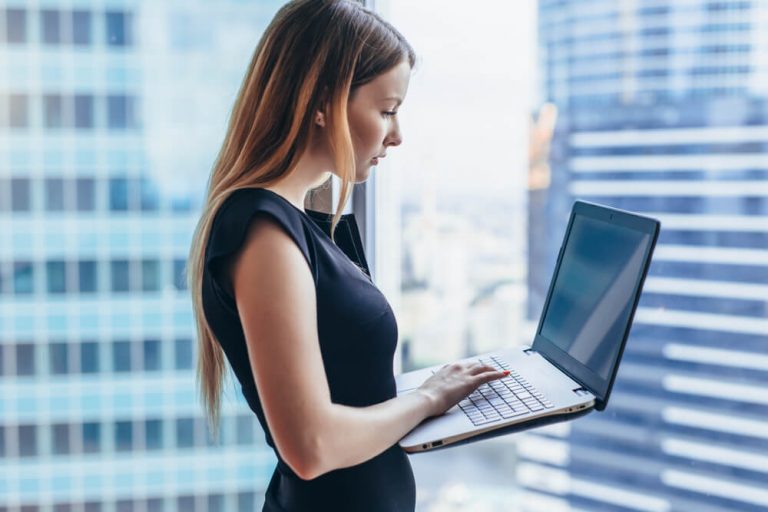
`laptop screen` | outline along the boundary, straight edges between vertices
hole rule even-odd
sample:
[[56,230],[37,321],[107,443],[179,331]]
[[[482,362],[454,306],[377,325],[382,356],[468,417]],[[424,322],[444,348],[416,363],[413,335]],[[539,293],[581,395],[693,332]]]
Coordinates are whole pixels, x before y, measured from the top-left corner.
[[557,347],[548,351],[562,366],[597,395],[606,398],[615,375],[616,364],[626,338],[657,233],[657,222],[624,212],[614,211],[578,202],[580,208],[575,208],[537,335],[538,348]]

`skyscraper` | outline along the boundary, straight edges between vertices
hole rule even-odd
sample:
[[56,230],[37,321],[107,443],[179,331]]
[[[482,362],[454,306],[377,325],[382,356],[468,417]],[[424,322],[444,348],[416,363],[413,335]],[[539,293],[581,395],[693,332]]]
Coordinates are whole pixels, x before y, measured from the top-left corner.
[[241,79],[262,30],[282,2],[123,1],[27,2],[10,0],[0,4],[0,512],[226,511],[255,510],[275,463],[252,413],[231,381],[226,382],[221,445],[211,443],[197,396],[194,369],[194,326],[183,270],[207,176],[225,130],[227,117]]
[[527,449],[517,475],[527,488],[527,509],[545,511],[562,504],[578,510],[753,511],[768,509],[768,402],[765,391],[768,380],[768,62],[768,2],[764,1],[540,0],[539,15],[542,99],[556,104],[560,112],[552,148],[548,241],[552,260],[546,268],[531,266],[548,280],[571,199],[580,198],[648,214],[662,220],[660,240],[608,409],[558,428],[527,436],[539,449]]

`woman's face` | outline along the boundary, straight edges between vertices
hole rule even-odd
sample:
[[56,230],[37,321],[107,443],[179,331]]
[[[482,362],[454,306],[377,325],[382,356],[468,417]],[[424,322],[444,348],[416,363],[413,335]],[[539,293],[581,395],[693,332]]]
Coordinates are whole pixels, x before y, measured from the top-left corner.
[[356,182],[360,183],[368,178],[371,166],[377,165],[379,159],[384,157],[388,147],[399,145],[402,141],[397,114],[397,110],[405,97],[410,79],[411,69],[407,61],[401,63],[367,83],[355,89],[350,97],[348,105],[348,120],[355,154],[356,172]]

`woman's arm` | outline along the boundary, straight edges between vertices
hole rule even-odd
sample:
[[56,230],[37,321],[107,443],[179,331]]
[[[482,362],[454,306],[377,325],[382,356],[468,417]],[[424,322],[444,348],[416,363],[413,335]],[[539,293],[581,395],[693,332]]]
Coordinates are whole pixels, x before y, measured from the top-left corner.
[[238,309],[245,334],[250,363],[268,424],[278,450],[288,465],[303,479],[311,479],[334,469],[356,465],[374,457],[394,444],[423,420],[434,413],[436,404],[431,394],[418,391],[368,407],[356,408],[332,403],[318,341],[315,288],[310,269],[300,250],[287,234],[271,220],[260,218],[254,221],[243,249],[234,260],[230,270]]

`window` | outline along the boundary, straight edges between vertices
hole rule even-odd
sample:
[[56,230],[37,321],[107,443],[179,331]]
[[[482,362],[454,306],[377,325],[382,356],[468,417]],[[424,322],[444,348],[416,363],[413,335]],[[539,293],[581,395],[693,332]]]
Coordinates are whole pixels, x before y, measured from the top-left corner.
[[116,512],[134,512],[135,509],[134,504],[134,500],[130,499],[121,499],[116,501]]
[[61,33],[61,16],[58,10],[46,10],[41,11],[42,28],[41,32],[42,36],[42,42],[46,44],[59,44],[62,42]]
[[141,262],[142,276],[142,291],[147,292],[154,292],[160,290],[160,265],[158,260],[144,260]]
[[176,440],[178,448],[190,448],[195,445],[194,432],[194,422],[193,418],[177,418],[175,423],[176,427]]
[[38,455],[38,442],[37,425],[32,425],[24,424],[18,426],[19,454],[22,457],[32,457]]
[[127,211],[129,206],[128,179],[124,178],[111,178],[109,181],[109,190],[110,210],[116,212],[123,211]]
[[25,94],[17,94],[13,93],[8,96],[9,100],[9,126],[12,128],[25,128],[29,126],[28,96]]
[[177,497],[177,510],[182,510],[192,512],[196,512],[196,502],[194,496],[185,495]]
[[224,496],[221,494],[212,494],[208,496],[208,500],[207,512],[224,512]]
[[76,10],[72,12],[72,31],[73,43],[76,45],[87,45],[91,44],[92,34],[92,18],[91,13],[87,11]]
[[133,423],[129,420],[127,421],[119,421],[115,422],[115,447],[118,452],[131,451],[133,450]]
[[65,210],[65,205],[64,180],[61,178],[47,178],[44,180],[45,192],[45,205],[46,211],[53,212],[59,212]]
[[252,445],[254,442],[254,424],[252,416],[248,415],[238,415],[236,422],[236,434],[237,444],[242,445]]
[[27,212],[31,210],[31,201],[30,180],[27,178],[11,178],[11,207],[13,212]]
[[76,202],[77,210],[81,212],[93,211],[95,208],[95,180],[92,178],[76,178]]
[[2,459],[6,457],[7,456],[5,435],[6,429],[5,425],[0,425],[0,459]]
[[187,289],[186,275],[185,271],[186,267],[186,259],[174,259],[173,264],[173,284],[176,289],[182,291]]
[[35,345],[31,343],[21,343],[16,345],[16,375],[21,376],[29,376],[34,375],[36,371],[35,352]]
[[50,294],[62,294],[66,292],[66,284],[67,280],[66,273],[66,263],[63,261],[50,261],[46,263],[47,291]]
[[[165,512],[165,501],[161,498],[151,498],[147,500],[146,507],[146,512]],[[213,511],[208,511],[211,512]]]
[[79,292],[82,293],[91,293],[96,292],[98,288],[97,277],[97,265],[96,261],[88,260],[78,262],[78,270]]
[[74,126],[78,129],[89,129],[94,128],[94,98],[92,95],[80,94],[74,95]]
[[178,339],[174,341],[175,351],[175,370],[186,370],[192,368],[192,340],[188,339]]
[[143,340],[143,351],[144,371],[156,371],[161,369],[160,356],[160,341],[155,339]]
[[162,420],[158,419],[149,419],[145,421],[145,428],[146,450],[161,450],[163,447],[163,441]]
[[129,372],[132,370],[131,349],[131,343],[128,341],[115,341],[112,343],[113,355],[113,372]]
[[65,503],[61,503],[59,504],[55,504],[53,510],[53,512],[73,512],[73,508],[71,504]]
[[132,18],[130,14],[124,12],[114,11],[106,12],[106,25],[107,45],[116,47],[132,45],[131,34],[131,26]]
[[65,423],[63,424],[53,424],[52,427],[53,454],[56,455],[70,454],[70,425]]
[[130,285],[129,262],[126,260],[115,260],[110,262],[111,270],[111,288],[113,292],[126,292],[130,290]]
[[99,502],[86,502],[84,506],[84,512],[102,512],[102,504]]
[[159,210],[159,194],[155,183],[151,180],[144,178],[139,182],[140,188],[141,210],[147,212]]
[[27,11],[23,9],[10,8],[6,10],[6,22],[5,27],[6,39],[8,43],[13,43],[17,44],[26,42],[27,38]]
[[82,444],[84,453],[97,453],[101,451],[101,424],[97,422],[85,422],[82,426]]
[[88,341],[80,343],[80,364],[81,372],[85,374],[99,373],[99,343],[92,341]]
[[252,512],[256,507],[256,497],[254,492],[240,492],[237,496],[237,512]]
[[50,369],[51,374],[56,375],[61,375],[69,373],[69,366],[68,362],[69,352],[69,345],[65,342],[54,342],[49,345]]
[[13,285],[14,293],[18,295],[24,295],[33,293],[34,279],[33,272],[34,268],[32,263],[27,261],[18,261],[14,263]]
[[64,124],[63,121],[63,100],[61,95],[55,94],[48,94],[43,96],[44,112],[44,126],[48,129],[55,129],[62,128]]
[[6,374],[5,367],[5,354],[6,350],[9,350],[9,347],[1,342],[0,343],[0,377],[4,376]]
[[126,95],[109,95],[107,98],[107,128],[115,130],[136,128],[135,103],[134,98]]

